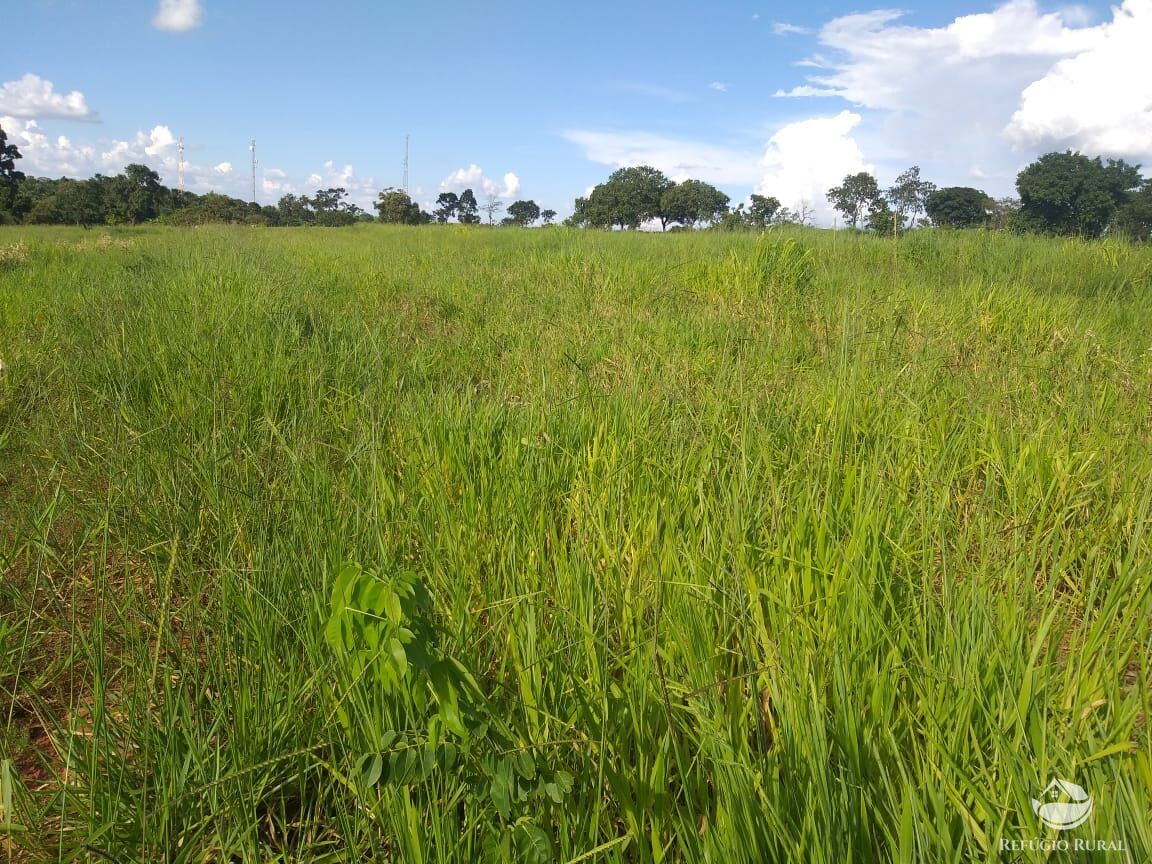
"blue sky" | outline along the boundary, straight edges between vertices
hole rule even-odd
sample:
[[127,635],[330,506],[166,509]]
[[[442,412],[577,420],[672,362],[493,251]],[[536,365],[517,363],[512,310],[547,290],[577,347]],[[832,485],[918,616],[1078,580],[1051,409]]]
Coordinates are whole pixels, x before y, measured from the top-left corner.
[[188,187],[250,197],[249,139],[258,140],[258,200],[272,204],[281,194],[343,184],[366,207],[382,187],[401,183],[405,134],[412,135],[410,188],[425,205],[442,189],[488,191],[507,202],[525,196],[565,214],[575,198],[621,165],[648,162],[674,176],[708,179],[740,201],[754,191],[778,195],[787,207],[806,202],[823,222],[831,216],[821,193],[850,170],[874,170],[883,185],[914,162],[939,185],[971,185],[1009,195],[1016,171],[1041,152],[1066,147],[1152,163],[1152,0],[1125,0],[1124,5],[951,2],[922,2],[896,13],[881,4],[826,2],[795,6],[738,0],[711,7],[698,3],[334,3],[326,5],[245,0],[26,0],[5,13],[12,34],[0,59],[0,122],[24,152],[26,172],[51,176],[114,173],[130,161],[146,161],[176,185],[176,137],[185,137]]

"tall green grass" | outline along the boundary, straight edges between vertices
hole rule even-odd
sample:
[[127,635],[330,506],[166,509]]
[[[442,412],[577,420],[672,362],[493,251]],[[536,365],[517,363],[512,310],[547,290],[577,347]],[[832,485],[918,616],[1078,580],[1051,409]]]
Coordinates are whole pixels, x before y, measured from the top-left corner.
[[[1152,741],[1148,732],[1152,482],[1152,254],[1130,246],[922,232],[896,242],[806,230],[751,237],[362,227],[341,232],[237,229],[0,232],[0,246],[23,246],[0,263],[0,758],[12,761],[0,829],[10,859],[152,861],[1143,861],[1152,858]],[[1030,802],[1057,775],[1085,786],[1095,798],[1090,822],[1060,836],[1038,823]],[[1120,840],[1125,853],[1001,852],[1001,840]]]

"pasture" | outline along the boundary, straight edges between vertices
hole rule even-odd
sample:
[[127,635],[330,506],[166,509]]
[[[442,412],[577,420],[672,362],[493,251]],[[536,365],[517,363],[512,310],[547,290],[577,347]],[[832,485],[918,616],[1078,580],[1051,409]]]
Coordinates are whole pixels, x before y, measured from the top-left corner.
[[[0,861],[185,861],[928,862],[1152,859],[1152,555],[1152,251],[1123,244],[964,232],[916,231],[898,240],[802,229],[731,235],[364,226],[347,229],[0,229]],[[1043,827],[1031,802],[1056,777],[1081,785],[1093,798],[1091,819],[1068,833]],[[1004,851],[1003,842],[1078,838],[1116,843],[1108,852]]]

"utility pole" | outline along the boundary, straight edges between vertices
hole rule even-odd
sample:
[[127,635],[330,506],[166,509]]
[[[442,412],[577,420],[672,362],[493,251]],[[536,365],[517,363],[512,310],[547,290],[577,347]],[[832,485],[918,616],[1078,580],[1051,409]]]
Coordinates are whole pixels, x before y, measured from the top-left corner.
[[405,153],[403,167],[403,190],[406,196],[409,194],[409,148],[410,136],[406,134],[405,141]]
[[184,154],[185,148],[184,141],[184,137],[180,135],[178,146],[179,161],[178,166],[178,190],[181,194],[185,191],[185,159]]
[[252,185],[252,202],[257,203],[256,190],[256,170],[257,166],[256,149],[256,142],[254,138],[250,143],[251,157]]

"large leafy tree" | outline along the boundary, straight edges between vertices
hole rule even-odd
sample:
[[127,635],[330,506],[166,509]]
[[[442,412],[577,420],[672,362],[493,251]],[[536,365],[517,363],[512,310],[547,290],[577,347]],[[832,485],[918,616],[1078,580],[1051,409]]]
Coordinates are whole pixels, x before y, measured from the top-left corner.
[[438,195],[436,208],[432,214],[438,223],[442,224],[447,222],[456,215],[459,204],[459,198],[456,193],[450,192],[443,192]]
[[853,228],[859,228],[863,220],[881,197],[879,186],[874,176],[866,172],[845,176],[841,185],[830,188],[827,194],[828,201],[844,216],[846,222]]
[[533,200],[519,200],[508,206],[507,210],[511,222],[521,227],[527,227],[539,219],[541,215],[540,207]]
[[374,207],[378,212],[380,222],[390,224],[400,224],[413,225],[422,224],[430,220],[429,216],[420,209],[419,205],[412,201],[408,194],[402,190],[390,187],[380,193]]
[[747,212],[747,222],[754,227],[761,228],[771,225],[775,220],[781,208],[781,203],[776,197],[752,194],[750,200],[750,205]]
[[1102,160],[1071,151],[1048,153],[1019,172],[1016,184],[1021,199],[1020,220],[1025,228],[1050,234],[1095,237],[1104,233],[1117,210],[1127,201],[1129,192],[1138,188],[1141,183],[1138,166],[1129,165],[1122,160]]
[[659,217],[664,225],[670,222],[691,226],[699,222],[713,222],[727,212],[730,200],[729,196],[704,181],[690,179],[670,186],[662,193]]
[[57,218],[62,222],[81,226],[85,228],[103,221],[107,212],[107,205],[102,199],[99,179],[83,180],[62,179],[58,184],[54,198],[54,208]]
[[315,224],[325,227],[336,227],[350,225],[357,221],[361,212],[360,208],[345,201],[348,193],[344,187],[336,187],[317,191],[311,199],[312,208],[315,213]]
[[479,205],[472,190],[466,188],[458,200],[457,211],[457,219],[462,224],[472,225],[479,224],[481,220],[479,214]]
[[102,178],[101,183],[106,214],[110,221],[134,224],[154,219],[159,215],[167,190],[161,185],[159,174],[147,166],[140,164],[129,164],[123,173],[110,178]]
[[277,223],[283,226],[299,226],[312,224],[315,220],[315,213],[312,208],[312,201],[306,196],[299,196],[290,193],[283,196],[276,205],[278,216]]
[[925,212],[927,200],[936,189],[936,185],[921,178],[919,166],[913,166],[899,175],[892,187],[887,190],[887,199],[898,223],[902,225],[906,222],[915,227],[919,214]]
[[992,202],[983,191],[970,187],[947,187],[933,191],[927,198],[925,208],[928,218],[937,226],[961,229],[974,228],[985,224],[988,220]]
[[599,227],[615,226],[635,229],[645,222],[654,219],[660,220],[662,227],[666,227],[668,220],[661,207],[662,195],[672,186],[672,182],[660,171],[650,166],[637,166],[619,169],[611,174],[605,183],[597,185],[588,196],[577,200],[572,220],[573,224],[583,224]]
[[[15,144],[7,144],[8,138],[4,130],[0,126],[0,214],[11,214],[14,209],[17,183],[24,178],[24,174],[16,169],[15,164],[22,156]],[[13,215],[6,215],[5,219],[13,219]]]

